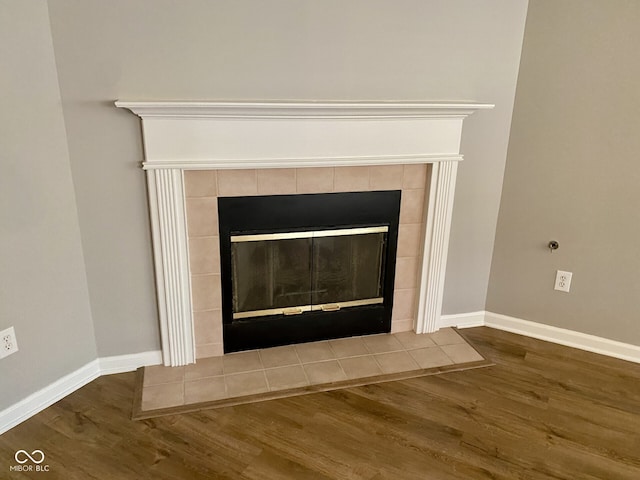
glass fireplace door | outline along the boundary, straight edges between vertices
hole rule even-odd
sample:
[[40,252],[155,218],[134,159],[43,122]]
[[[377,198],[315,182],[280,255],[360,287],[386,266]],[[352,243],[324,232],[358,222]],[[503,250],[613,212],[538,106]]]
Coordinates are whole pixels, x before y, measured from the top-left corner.
[[233,307],[233,320],[272,315],[293,315],[315,310],[331,311],[349,307],[383,303],[384,251],[388,230],[387,226],[249,235],[231,235]]
[[312,238],[274,239],[262,239],[258,236],[243,236],[232,240],[232,251],[233,319],[279,314],[292,313],[311,309],[310,273]]

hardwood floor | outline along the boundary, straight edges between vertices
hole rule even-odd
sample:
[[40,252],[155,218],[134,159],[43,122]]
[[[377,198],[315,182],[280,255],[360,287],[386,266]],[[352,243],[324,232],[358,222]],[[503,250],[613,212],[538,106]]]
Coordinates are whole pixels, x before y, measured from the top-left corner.
[[[0,437],[0,478],[94,479],[371,479],[640,479],[640,365],[629,363],[482,327],[462,332],[474,346],[497,364],[493,367],[420,378],[135,422],[130,419],[135,374],[129,373],[100,378]],[[44,451],[49,472],[20,473],[8,470],[17,449]]]

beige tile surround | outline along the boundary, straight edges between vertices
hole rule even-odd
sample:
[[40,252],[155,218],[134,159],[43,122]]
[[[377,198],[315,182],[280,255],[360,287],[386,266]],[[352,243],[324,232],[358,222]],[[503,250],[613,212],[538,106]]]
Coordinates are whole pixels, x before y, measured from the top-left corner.
[[404,332],[357,337],[285,346],[230,354],[201,360],[197,363],[182,367],[145,366],[140,408],[142,412],[239,397],[352,380],[365,380],[370,377],[444,367],[485,360],[482,356],[451,328],[446,328],[434,333],[418,335],[413,332]]
[[418,271],[423,240],[425,215],[424,208],[430,172],[430,164],[415,165],[372,166],[284,169],[212,170],[188,170],[184,172],[192,299],[196,345],[196,359],[223,355],[222,328],[220,266],[217,207],[217,197],[239,196],[387,190],[402,190],[392,325],[392,333],[412,330],[416,314]]

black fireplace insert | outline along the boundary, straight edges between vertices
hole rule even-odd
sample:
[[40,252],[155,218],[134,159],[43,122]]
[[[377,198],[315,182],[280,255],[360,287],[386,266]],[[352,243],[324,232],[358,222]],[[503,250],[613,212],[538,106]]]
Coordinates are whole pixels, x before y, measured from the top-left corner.
[[390,332],[401,191],[378,191],[322,194],[233,197],[218,198],[220,238],[224,351],[229,352],[350,336]]

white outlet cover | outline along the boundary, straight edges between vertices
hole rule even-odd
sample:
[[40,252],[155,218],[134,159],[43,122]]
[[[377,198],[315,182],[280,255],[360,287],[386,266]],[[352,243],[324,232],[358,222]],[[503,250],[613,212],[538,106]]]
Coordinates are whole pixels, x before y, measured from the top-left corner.
[[572,272],[562,271],[558,270],[556,276],[554,288],[556,290],[568,293],[570,292],[570,289],[572,277]]
[[10,327],[0,332],[0,359],[8,356],[18,351],[18,346],[14,329],[14,327]]

